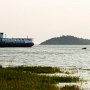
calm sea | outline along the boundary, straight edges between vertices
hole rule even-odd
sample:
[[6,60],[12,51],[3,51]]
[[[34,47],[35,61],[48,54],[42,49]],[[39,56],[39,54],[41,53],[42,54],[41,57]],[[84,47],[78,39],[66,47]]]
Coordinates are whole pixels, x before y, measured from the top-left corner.
[[[79,68],[90,69],[90,46],[78,45],[68,45],[70,46],[66,45],[44,45],[46,46],[42,45],[36,45],[38,46],[34,46],[30,48],[0,48],[0,65],[5,66],[3,67],[10,66],[17,66],[21,65],[36,66],[46,66],[61,67],[74,67]],[[87,49],[86,50],[82,50],[83,47],[87,47]]]

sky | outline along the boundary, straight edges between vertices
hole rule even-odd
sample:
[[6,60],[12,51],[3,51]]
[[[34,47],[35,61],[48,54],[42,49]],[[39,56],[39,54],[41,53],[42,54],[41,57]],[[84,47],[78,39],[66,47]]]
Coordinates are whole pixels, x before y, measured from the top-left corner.
[[58,37],[64,35],[71,35],[79,37],[86,38],[90,39],[90,0],[0,0],[0,32],[4,32],[7,36],[8,37],[27,37],[34,38],[35,45],[36,44],[38,44],[45,40],[46,40],[53,37]]

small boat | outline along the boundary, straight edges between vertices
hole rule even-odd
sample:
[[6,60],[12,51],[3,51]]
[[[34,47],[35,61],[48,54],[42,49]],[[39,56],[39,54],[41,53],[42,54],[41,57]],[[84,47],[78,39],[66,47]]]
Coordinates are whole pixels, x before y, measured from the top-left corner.
[[81,49],[88,49],[85,47],[83,48]]

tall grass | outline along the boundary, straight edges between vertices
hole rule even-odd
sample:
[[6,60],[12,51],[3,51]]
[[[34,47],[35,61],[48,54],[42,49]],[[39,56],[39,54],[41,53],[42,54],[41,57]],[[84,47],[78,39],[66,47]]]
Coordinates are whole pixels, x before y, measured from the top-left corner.
[[74,85],[70,86],[67,85],[63,87],[59,90],[83,90],[78,86]]
[[[60,70],[60,68],[54,67],[46,67],[38,66],[30,67],[20,66],[18,67],[13,67],[13,69],[17,70],[18,71],[28,71],[32,73],[40,73],[38,74],[43,73],[51,73],[49,74],[54,73],[58,73],[56,72],[60,73],[64,71]],[[10,70],[10,67],[9,68]],[[12,68],[11,68],[11,69],[12,69]]]
[[[61,76],[63,77],[56,76],[52,76],[40,75],[37,73],[47,73],[45,72],[50,73],[54,72],[53,73],[59,70],[54,71],[56,70],[54,68],[50,68],[50,66],[48,71],[48,67],[13,67],[14,68],[9,67],[7,68],[0,68],[0,90],[59,90],[59,88],[55,86],[57,85],[54,85],[60,82],[75,82],[79,81],[79,77],[70,77],[72,76],[65,77]],[[46,70],[44,69],[46,68]]]
[[76,76],[60,76],[62,77],[56,76],[51,77],[54,79],[52,80],[55,80],[57,82],[66,83],[79,82],[80,80],[80,78]]
[[18,71],[14,69],[10,69],[6,68],[3,69],[4,68],[0,69],[0,90],[58,90],[58,86],[57,88],[54,84],[55,84],[55,81],[51,79],[47,76],[42,76],[35,74],[34,74],[27,72]]

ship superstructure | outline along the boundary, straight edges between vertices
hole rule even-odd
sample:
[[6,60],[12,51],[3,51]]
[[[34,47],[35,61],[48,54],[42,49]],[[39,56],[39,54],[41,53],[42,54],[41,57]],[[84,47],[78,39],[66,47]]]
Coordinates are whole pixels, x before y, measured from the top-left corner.
[[34,45],[33,40],[32,38],[3,38],[3,33],[0,33],[0,47],[30,47]]

